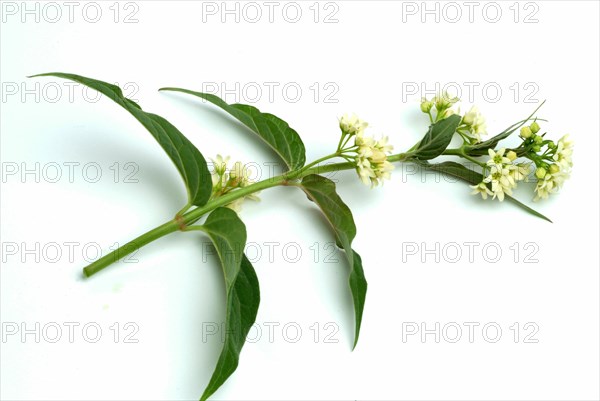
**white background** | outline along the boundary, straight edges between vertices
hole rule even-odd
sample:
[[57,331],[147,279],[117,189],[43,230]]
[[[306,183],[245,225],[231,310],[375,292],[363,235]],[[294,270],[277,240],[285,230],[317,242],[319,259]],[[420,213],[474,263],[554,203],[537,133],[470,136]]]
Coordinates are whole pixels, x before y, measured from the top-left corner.
[[[32,14],[24,14],[24,4],[2,3],[1,52],[2,265],[1,272],[1,399],[184,400],[199,398],[212,373],[221,345],[216,335],[203,340],[207,326],[224,318],[224,289],[219,265],[205,250],[206,239],[199,234],[174,234],[145,247],[136,256],[138,263],[119,263],[86,281],[81,277],[84,244],[93,258],[96,243],[106,252],[114,242],[122,243],[168,220],[186,202],[182,183],[167,157],[138,122],[106,98],[92,103],[77,86],[71,99],[64,80],[24,78],[28,75],[52,71],[71,72],[125,85],[144,109],[166,116],[209,157],[219,153],[259,164],[275,160],[271,153],[221,111],[192,98],[156,92],[163,85],[201,90],[208,81],[264,91],[254,104],[285,119],[303,136],[309,161],[332,151],[338,142],[337,116],[352,110],[371,123],[371,133],[388,135],[398,151],[408,149],[426,130],[427,120],[418,110],[421,83],[429,89],[455,82],[463,91],[464,109],[476,102],[486,117],[491,134],[526,116],[546,98],[540,116],[551,121],[541,125],[554,139],[570,132],[576,143],[574,173],[561,194],[534,206],[554,220],[552,225],[507,203],[485,202],[470,196],[466,185],[399,166],[385,187],[369,190],[350,172],[336,175],[341,195],[353,210],[358,229],[354,247],[362,256],[369,287],[360,343],[352,353],[353,317],[345,264],[326,261],[331,235],[313,206],[294,187],[265,191],[259,204],[246,204],[242,213],[254,250],[254,265],[260,279],[262,300],[257,322],[263,333],[259,340],[244,347],[239,368],[214,399],[599,399],[598,151],[599,3],[557,1],[477,3],[471,21],[466,3],[427,3],[436,14],[423,14],[422,3],[339,1],[328,5],[298,2],[303,16],[293,24],[294,10],[279,2],[270,23],[266,4],[258,2],[263,18],[252,24],[256,9],[239,2],[239,23],[232,14],[221,21],[222,3],[143,1],[130,4],[97,3],[102,13],[96,24],[93,6],[77,3],[70,23],[67,5],[56,3],[63,16],[56,22],[56,7],[28,1]],[[103,332],[97,344],[86,341],[81,330],[87,322],[99,325]],[[440,323],[439,343],[434,334],[406,336],[406,327],[433,328]],[[123,182],[128,161],[139,167],[136,184]],[[34,335],[8,334],[8,328],[34,328],[39,323],[39,344]],[[226,100],[250,103],[257,93],[240,91]],[[532,185],[522,185],[515,196],[531,205]],[[127,322],[137,325],[136,343],[125,343]],[[82,171],[85,163],[98,163],[103,177],[93,184],[94,170]],[[497,343],[493,327],[485,339],[481,328],[488,323],[503,329]],[[41,176],[21,175],[22,167],[34,169],[38,162]],[[285,84],[302,89],[302,96],[281,92]],[[462,337],[454,344],[452,325],[462,326]],[[55,324],[62,327],[62,338],[51,344]],[[65,322],[78,323],[70,343]],[[64,243],[77,242],[72,261]],[[471,261],[465,243],[478,243]],[[478,323],[470,343],[467,322]],[[75,162],[73,183],[69,182],[68,162]],[[299,341],[293,344],[294,325],[303,331]],[[58,243],[63,256],[53,263],[55,247]],[[265,82],[277,84],[271,100]],[[437,247],[440,260],[422,250]],[[276,325],[272,343],[268,334],[269,321]],[[279,242],[270,259],[268,242]],[[335,326],[334,344],[324,340]],[[115,344],[113,335],[114,322],[121,328]],[[56,173],[57,162],[63,177],[51,184]],[[120,174],[115,183],[113,164],[118,163]],[[39,244],[38,255],[23,252]],[[458,246],[463,256],[452,264]],[[314,322],[321,330],[316,344]],[[515,323],[521,328],[515,344]],[[303,255],[293,262],[298,247]]]

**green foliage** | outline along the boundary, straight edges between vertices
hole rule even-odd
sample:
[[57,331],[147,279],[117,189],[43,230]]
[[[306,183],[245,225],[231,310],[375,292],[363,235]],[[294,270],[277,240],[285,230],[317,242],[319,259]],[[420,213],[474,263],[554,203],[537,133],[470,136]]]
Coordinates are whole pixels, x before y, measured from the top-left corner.
[[412,157],[419,160],[429,160],[440,156],[448,147],[461,121],[461,117],[457,115],[452,115],[431,125],[428,131],[420,142],[416,149],[412,153]]
[[[419,165],[425,168],[460,179],[472,185],[475,185],[481,182],[483,178],[482,174],[470,169],[459,163],[448,161],[443,163],[433,164],[425,162],[418,162]],[[524,204],[513,197],[505,194],[505,198],[527,212],[535,216],[543,219],[549,222],[553,222],[549,218],[530,207]]]
[[74,81],[98,91],[111,99],[128,111],[146,128],[172,160],[182,177],[185,183],[190,204],[201,206],[206,204],[211,195],[212,185],[210,174],[204,157],[196,147],[174,126],[161,116],[143,111],[139,105],[123,95],[122,91],[118,86],[97,80],[73,74],[61,73],[47,73],[45,74],[34,75],[34,77],[51,76],[62,78]]
[[197,228],[207,233],[213,242],[219,256],[223,269],[227,292],[225,341],[222,351],[211,379],[200,400],[205,400],[215,392],[237,368],[241,351],[248,333],[255,321],[260,301],[259,282],[253,267],[243,252],[246,240],[246,231],[245,226],[234,211],[227,208],[217,208],[208,217],[205,223]]
[[367,283],[364,273],[360,256],[352,249],[351,245],[356,233],[356,228],[352,214],[350,209],[342,200],[337,193],[335,183],[328,179],[318,175],[307,175],[302,181],[301,187],[306,193],[311,200],[317,204],[334,231],[338,246],[344,249],[351,271],[350,272],[349,283],[354,304],[355,316],[355,336],[354,347],[356,346],[359,336],[367,289]]
[[239,104],[228,104],[216,95],[204,93],[178,88],[162,88],[161,91],[176,91],[199,97],[210,102],[224,110],[237,119],[261,138],[277,153],[286,164],[290,170],[296,170],[304,166],[306,158],[304,145],[298,133],[293,129],[286,122],[274,115],[262,112],[255,107],[249,105]]

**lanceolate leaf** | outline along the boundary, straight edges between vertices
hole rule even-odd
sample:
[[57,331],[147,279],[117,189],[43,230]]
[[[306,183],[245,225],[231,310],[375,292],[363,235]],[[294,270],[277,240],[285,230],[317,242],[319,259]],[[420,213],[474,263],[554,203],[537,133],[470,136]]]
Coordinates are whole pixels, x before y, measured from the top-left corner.
[[214,372],[202,396],[201,401],[208,399],[227,379],[237,368],[241,351],[250,330],[256,319],[260,301],[260,294],[258,278],[252,265],[244,254],[243,256],[240,270],[233,286],[227,294],[227,307],[225,343]]
[[301,188],[306,192],[310,199],[318,205],[335,232],[337,242],[340,247],[344,249],[351,270],[349,279],[349,283],[353,298],[355,313],[355,336],[354,347],[356,346],[359,336],[367,289],[367,283],[362,266],[362,261],[360,257],[351,247],[352,242],[356,234],[356,228],[352,214],[349,208],[342,200],[336,192],[335,183],[328,179],[318,175],[308,175],[302,180]]
[[522,127],[526,123],[531,120],[535,114],[542,106],[546,102],[544,101],[525,119],[514,124],[507,128],[499,134],[485,141],[467,147],[465,151],[468,155],[475,156],[487,155],[487,149],[494,149],[500,141],[508,137],[518,129]]
[[246,239],[246,229],[244,224],[232,209],[221,207],[214,210],[208,217],[205,222],[201,227],[202,231],[206,232],[213,242],[222,263],[225,280],[228,290],[233,285],[239,271]]
[[185,183],[190,203],[199,206],[206,204],[211,194],[212,186],[211,176],[204,158],[197,148],[175,127],[165,119],[157,115],[143,111],[138,104],[125,97],[119,87],[105,82],[73,74],[61,73],[47,73],[33,76],[52,76],[71,80],[94,89],[105,95],[130,112],[152,135],[172,160],[182,177]]
[[262,112],[255,107],[242,104],[228,104],[220,98],[212,94],[202,93],[179,88],[162,88],[161,90],[181,92],[199,97],[212,103],[224,110],[237,119],[251,130],[262,138],[281,158],[286,164],[290,170],[295,170],[304,166],[305,160],[305,147],[298,133],[293,129],[283,120],[271,114]]
[[240,353],[248,333],[255,321],[260,301],[259,283],[255,272],[250,262],[242,252],[246,241],[246,231],[245,226],[234,211],[227,208],[217,208],[208,217],[206,221],[200,228],[208,234],[214,244],[222,264],[226,285],[227,300],[226,307],[226,323],[225,342],[214,372],[200,400],[205,400],[217,390],[238,367]]
[[[482,174],[472,170],[459,163],[449,161],[437,164],[432,164],[425,162],[418,162],[419,165],[425,168],[455,177],[464,181],[472,185],[482,182],[483,178]],[[538,212],[532,208],[524,204],[511,196],[505,194],[505,198],[512,202],[529,213],[550,222],[552,222],[549,218]]]
[[432,159],[442,154],[449,145],[455,132],[461,121],[461,117],[457,115],[452,115],[431,125],[428,131],[420,142],[417,148],[413,153],[413,157],[420,160],[427,160]]

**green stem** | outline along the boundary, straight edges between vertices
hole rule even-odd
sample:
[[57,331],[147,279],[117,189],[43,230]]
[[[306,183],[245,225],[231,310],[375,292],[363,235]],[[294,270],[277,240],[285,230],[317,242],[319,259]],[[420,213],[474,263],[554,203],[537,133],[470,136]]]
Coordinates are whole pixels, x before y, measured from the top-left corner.
[[203,206],[192,210],[182,215],[178,215],[173,219],[154,229],[149,231],[99,259],[83,269],[85,277],[89,277],[144,246],[166,235],[179,230],[184,230],[190,225],[197,221],[205,214],[221,206],[224,206],[239,198],[264,189],[285,183],[286,179],[284,176],[278,176],[273,178],[267,179],[226,194],[215,199]]
[[299,169],[299,170],[294,171],[284,174],[288,179],[292,179],[298,177],[299,177],[307,170],[327,160],[337,157],[341,156],[341,152],[339,150],[334,153],[320,158]]
[[[322,174],[335,171],[354,169],[356,164],[349,162],[343,162],[320,166],[316,164],[338,155],[334,154],[320,159],[298,170],[261,181],[225,194],[210,201],[205,205],[194,209],[182,215],[178,214],[175,218],[145,233],[94,262],[83,269],[85,277],[90,277],[122,258],[132,253],[151,242],[176,231],[189,231],[192,225],[206,214],[215,209],[227,205],[235,200],[265,189],[281,185],[295,184],[295,181],[312,174]],[[390,162],[398,162],[406,160],[409,156],[408,154],[398,154],[387,157]]]
[[451,155],[460,157],[470,161],[482,167],[485,165],[485,164],[474,158],[466,154],[462,148],[457,148],[459,149],[446,149],[443,153],[443,155],[449,156]]
[[192,205],[189,201],[181,210],[176,213],[176,216],[180,216],[184,214],[186,212],[192,207]]
[[136,251],[145,245],[158,239],[179,229],[179,223],[175,220],[171,220],[158,227],[153,229],[120,247],[114,251],[95,261],[83,269],[83,273],[87,277],[91,276],[108,266],[124,257]]

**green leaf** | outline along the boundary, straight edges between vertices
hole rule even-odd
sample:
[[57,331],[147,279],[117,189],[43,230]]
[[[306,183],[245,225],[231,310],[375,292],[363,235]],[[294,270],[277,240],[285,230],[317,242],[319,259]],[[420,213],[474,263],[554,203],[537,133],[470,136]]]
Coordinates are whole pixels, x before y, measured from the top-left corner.
[[[503,131],[499,134],[485,141],[472,145],[467,146],[465,149],[465,153],[471,156],[480,156],[488,154],[488,149],[494,149],[498,144],[502,140],[508,137],[518,129],[522,127],[524,124],[533,119],[533,117],[537,112],[541,108],[545,102],[544,101],[525,119],[518,122],[510,126]],[[544,121],[543,119],[538,121]]]
[[360,256],[351,247],[352,242],[356,234],[356,228],[352,214],[349,208],[342,200],[337,193],[335,183],[328,179],[318,175],[307,175],[303,180],[300,187],[305,191],[309,198],[319,206],[335,233],[336,239],[338,246],[344,249],[349,265],[351,269],[349,279],[349,283],[353,299],[355,314],[355,335],[354,346],[355,348],[359,337],[367,289],[367,283],[362,266],[362,261]]
[[190,204],[201,206],[206,204],[211,195],[212,187],[211,176],[205,159],[196,147],[174,126],[161,116],[143,111],[138,104],[125,97],[119,87],[105,82],[73,74],[61,73],[46,73],[32,76],[32,77],[51,76],[72,80],[96,90],[105,95],[130,112],[152,135],[174,163],[185,183]]
[[368,284],[365,277],[362,264],[362,259],[356,251],[352,249],[353,257],[353,267],[350,272],[349,281],[355,312],[355,340],[353,346],[354,349],[357,344],[360,332]]
[[194,226],[208,234],[214,244],[222,264],[226,286],[227,301],[226,306],[226,328],[224,345],[212,376],[200,400],[205,400],[217,390],[237,368],[241,351],[249,331],[256,320],[260,299],[259,283],[255,272],[250,262],[242,252],[246,241],[246,231],[244,223],[240,220],[236,213],[230,209],[222,207],[213,211],[202,226]]
[[244,224],[235,212],[229,208],[221,207],[213,211],[199,228],[208,234],[214,244],[222,264],[225,279],[228,290],[233,285],[239,271],[246,239],[246,229]]
[[212,94],[204,93],[178,88],[161,88],[160,91],[176,91],[199,97],[210,102],[219,107],[237,119],[264,140],[281,158],[286,164],[290,170],[296,170],[304,166],[306,160],[305,153],[305,147],[298,133],[293,129],[283,120],[271,114],[262,112],[255,107],[242,104],[228,104],[220,98]]
[[[416,163],[425,168],[458,178],[472,185],[476,185],[484,180],[482,174],[470,169],[459,163],[449,161],[437,164],[431,164],[427,162],[418,162]],[[524,204],[513,197],[505,194],[505,198],[516,205],[534,216],[541,218],[549,222],[553,222],[549,218],[530,207]]]
[[250,330],[256,319],[260,301],[259,282],[254,268],[245,255],[243,255],[240,271],[232,288],[227,295],[227,309],[225,342],[214,372],[202,396],[201,401],[208,399],[213,393],[217,391],[220,387],[237,368],[241,351]]
[[428,131],[420,142],[416,150],[413,152],[412,157],[421,160],[427,160],[432,159],[442,154],[449,145],[455,132],[461,121],[461,117],[457,115],[452,115],[430,126]]

